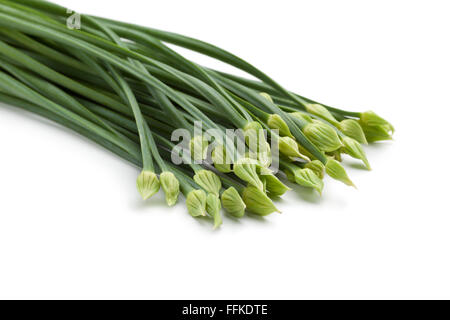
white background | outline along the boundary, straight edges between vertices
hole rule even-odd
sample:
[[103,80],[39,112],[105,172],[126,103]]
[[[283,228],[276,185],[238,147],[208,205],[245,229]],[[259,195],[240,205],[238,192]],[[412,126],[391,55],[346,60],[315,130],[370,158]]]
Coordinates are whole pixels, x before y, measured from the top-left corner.
[[[450,298],[450,222],[448,200],[450,45],[447,37],[450,26],[448,1],[136,1],[57,1],[76,10],[182,33],[219,45],[252,62],[290,89],[334,106],[362,111],[372,109],[396,125],[395,141],[366,148],[374,171],[362,170],[357,162],[346,159],[351,177],[359,188],[355,190],[328,179],[323,198],[299,187],[277,204],[284,214],[262,219],[248,217],[237,223],[227,218],[221,230],[213,232],[210,225],[190,218],[182,203],[171,209],[165,207],[162,194],[143,204],[135,188],[137,169],[71,132],[8,106],[0,105],[0,298],[14,298],[237,299],[341,299]],[[198,59],[203,63],[219,67],[206,59]]]

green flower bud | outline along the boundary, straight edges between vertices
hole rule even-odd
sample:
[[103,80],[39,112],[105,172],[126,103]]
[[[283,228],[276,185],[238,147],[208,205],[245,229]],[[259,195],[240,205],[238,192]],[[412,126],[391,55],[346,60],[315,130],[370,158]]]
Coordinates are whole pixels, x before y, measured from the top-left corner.
[[150,198],[158,192],[160,188],[160,184],[158,180],[157,176],[154,172],[145,170],[141,172],[142,173],[138,176],[137,183],[137,188],[139,192],[144,200],[148,200]]
[[165,193],[166,201],[169,207],[170,206],[174,206],[177,201],[180,191],[180,187],[178,179],[175,176],[172,172],[164,171],[166,172],[161,173],[160,178],[160,183]]
[[341,149],[331,152],[327,153],[327,155],[335,159],[336,161],[341,162],[342,162],[341,150],[342,148]]
[[251,122],[250,122],[244,127],[243,131],[245,136],[246,143],[249,144],[249,142],[258,142],[259,140],[259,132],[263,129],[260,123],[255,121]]
[[300,153],[298,143],[293,139],[289,137],[279,137],[279,149],[280,153],[288,157],[296,158],[300,158],[309,161],[309,158],[304,155]]
[[231,165],[232,164],[227,164],[226,150],[225,149],[222,145],[217,145],[212,152],[212,160],[215,168],[220,172],[224,173],[228,173],[232,172]]
[[348,137],[344,137],[343,140],[344,148],[344,152],[345,152],[352,157],[358,159],[362,160],[368,170],[371,170],[371,168],[365,153],[360,143],[357,141],[353,139]]
[[231,215],[235,217],[240,218],[244,216],[245,212],[246,206],[238,192],[234,187],[230,187],[230,188],[223,192],[222,197],[221,195],[222,204],[225,210]]
[[394,133],[395,130],[393,126],[389,122],[382,118],[372,111],[368,111],[361,114],[360,121],[364,126],[373,127],[380,126],[386,129],[386,131],[390,133]]
[[222,187],[222,184],[220,178],[213,172],[209,170],[201,170],[197,172],[193,178],[196,183],[206,191],[213,194],[218,196],[220,191]]
[[393,126],[387,121],[371,111],[367,111],[369,112],[362,113],[359,122],[365,134],[366,138],[368,142],[373,142],[386,140],[390,140],[392,139],[391,135],[393,134],[395,130]]
[[392,137],[387,128],[383,126],[367,126],[360,122],[361,125],[364,131],[364,133],[368,142],[371,143],[379,141],[392,140]]
[[262,92],[261,91],[260,95],[269,101],[273,103],[274,102],[272,98],[268,93]]
[[186,199],[186,204],[189,214],[194,217],[205,216],[206,216],[206,197],[207,199],[206,193],[202,190],[192,190],[188,195]]
[[293,115],[292,116],[306,123],[312,123],[313,121],[311,117],[304,113],[300,112],[294,112],[289,114]]
[[308,112],[319,117],[328,121],[334,124],[338,123],[338,122],[335,118],[330,112],[330,111],[323,106],[319,104],[307,104],[305,107]]
[[319,194],[322,194],[323,189],[324,185],[323,181],[317,176],[313,170],[309,169],[302,169],[298,168],[300,169],[295,170],[294,174],[295,178],[295,182],[299,185],[309,188],[313,188],[319,192]]
[[245,140],[249,149],[252,154],[257,154],[257,158],[263,166],[269,167],[272,160],[271,155],[270,144],[266,140],[263,129],[260,123],[255,121],[249,123],[245,126],[244,131]]
[[273,171],[270,169],[262,166],[258,166],[257,164],[257,172],[260,176],[273,175]]
[[330,126],[322,122],[318,121],[313,121],[304,128],[303,131],[307,138],[317,147],[322,151],[327,152],[332,152],[342,147],[342,144],[336,131]]
[[296,183],[295,178],[295,176],[291,170],[285,169],[283,171],[285,174],[288,180],[289,181],[293,183]]
[[272,155],[270,147],[270,144],[266,142],[265,144],[266,148],[264,150],[260,150],[262,149],[261,147],[258,155],[258,160],[262,167],[269,167],[272,163]]
[[246,205],[248,210],[255,214],[262,216],[268,215],[274,212],[280,212],[275,206],[270,198],[262,190],[250,185],[244,189],[243,196],[243,200]]
[[285,185],[275,176],[271,174],[272,175],[267,175],[261,176],[261,178],[265,186],[265,188],[271,197],[279,197],[285,194],[286,192],[291,190],[290,188]]
[[263,184],[258,175],[258,168],[259,164],[258,161],[248,158],[240,158],[234,165],[234,173],[241,179],[249,183],[262,191],[264,188]]
[[214,229],[216,229],[221,226],[223,222],[221,213],[220,212],[221,208],[221,204],[220,200],[218,196],[213,194],[209,194],[207,195],[206,204],[206,210],[211,217],[213,218],[214,222]]
[[306,157],[311,160],[315,160],[317,158],[313,155],[305,148],[300,144],[298,144],[298,146],[300,153]]
[[326,171],[328,175],[332,178],[342,182],[347,185],[350,186],[356,187],[352,181],[351,181],[342,165],[337,161],[333,159],[329,158],[327,162],[326,167]]
[[191,139],[190,146],[190,150],[192,159],[194,159],[194,161],[202,161],[206,159],[207,157],[208,146],[209,144],[208,140],[202,136],[195,136],[195,137]]
[[267,149],[266,142],[263,130],[263,128],[259,122],[253,121],[255,122],[250,122],[244,127],[243,131],[245,138],[246,143],[252,152],[263,152]]
[[263,130],[263,128],[260,123],[256,121],[252,121],[252,122],[247,123],[243,130],[244,130],[244,132],[251,130],[256,131]]
[[363,130],[360,124],[356,120],[352,119],[348,119],[341,121],[338,126],[342,133],[347,136],[354,139],[360,143],[363,144],[368,144],[368,143]]
[[270,128],[275,130],[279,130],[279,135],[282,136],[293,137],[288,126],[284,120],[283,121],[282,117],[277,114],[271,114],[268,119],[267,124]]
[[305,165],[305,168],[308,169],[312,170],[320,179],[323,179],[325,174],[325,166],[322,162],[318,160],[315,160],[310,162]]

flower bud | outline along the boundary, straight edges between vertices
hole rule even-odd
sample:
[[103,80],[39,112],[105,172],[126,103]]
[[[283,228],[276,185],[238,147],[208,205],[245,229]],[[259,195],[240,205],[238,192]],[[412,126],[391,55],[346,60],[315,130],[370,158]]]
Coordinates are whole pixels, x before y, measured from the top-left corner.
[[186,204],[189,214],[194,217],[205,216],[206,216],[206,197],[207,199],[206,193],[202,190],[192,190],[188,195],[186,199]]
[[270,166],[272,160],[271,155],[270,144],[266,140],[263,128],[259,122],[254,121],[247,124],[244,129],[244,134],[246,143],[251,153],[256,153],[258,159],[262,165],[267,167]]
[[356,187],[352,181],[351,181],[342,165],[337,161],[333,159],[329,158],[326,165],[326,171],[328,175],[332,178],[342,182],[347,185],[350,186]]
[[265,188],[271,197],[279,197],[286,193],[286,192],[291,190],[291,189],[282,183],[277,177],[272,174],[268,175],[265,175],[261,177],[262,180],[265,186]]
[[274,212],[280,212],[275,206],[270,198],[261,190],[251,185],[250,185],[244,189],[243,196],[243,200],[246,205],[248,210],[255,214],[262,216],[268,215]]
[[222,197],[221,195],[222,204],[225,210],[231,215],[235,217],[240,218],[244,216],[245,212],[246,206],[238,192],[234,187],[230,187],[230,188],[223,192]]
[[322,122],[318,121],[313,121],[304,128],[303,131],[307,138],[317,147],[324,152],[332,152],[342,147],[342,144],[336,131],[330,126]]
[[294,174],[295,178],[295,182],[299,185],[309,188],[313,188],[319,192],[319,194],[322,194],[323,189],[324,185],[323,181],[315,174],[313,170],[309,169],[302,169],[298,168],[300,169],[295,170]]
[[220,212],[221,208],[221,204],[220,200],[218,196],[213,194],[209,194],[207,195],[206,204],[206,210],[211,217],[213,218],[214,222],[214,229],[216,229],[221,226],[223,222],[221,213]]
[[263,129],[260,123],[255,121],[251,122],[249,122],[244,128],[243,130],[245,138],[247,145],[252,144],[256,144],[256,146],[258,146],[257,142],[259,141],[260,131],[264,130]]
[[304,113],[300,112],[294,112],[289,114],[293,115],[292,116],[300,120],[305,123],[311,123],[313,122],[312,118],[308,115]]
[[263,191],[264,186],[258,175],[258,171],[257,170],[259,165],[258,161],[248,158],[240,158],[234,165],[234,173],[241,179],[249,183],[259,189]]
[[365,134],[366,138],[368,142],[373,142],[386,140],[390,140],[392,139],[391,135],[393,134],[395,130],[393,126],[387,121],[371,111],[367,111],[369,112],[362,113],[359,122]]
[[259,175],[260,176],[273,175],[273,171],[269,168],[261,166],[257,166],[257,172]]
[[273,103],[274,102],[272,98],[268,93],[262,92],[261,91],[260,95],[269,101]]
[[282,136],[293,137],[288,126],[281,116],[277,114],[271,114],[268,119],[267,124],[270,128],[275,130],[279,130],[279,135]]
[[348,119],[341,121],[338,126],[342,133],[347,136],[354,139],[360,143],[363,144],[368,144],[368,143],[363,130],[360,124],[356,120],[352,119]]
[[319,104],[307,104],[305,107],[308,112],[319,117],[328,121],[334,124],[338,123],[338,122],[335,118],[330,112],[330,111],[323,106]]
[[212,152],[212,160],[215,168],[220,172],[224,173],[228,173],[232,172],[231,165],[232,164],[227,163],[227,159],[225,147],[221,145],[217,145]]
[[368,111],[361,114],[360,121],[365,126],[373,127],[380,126],[386,129],[386,131],[390,133],[394,133],[395,130],[393,126],[389,122],[382,118],[372,111]]
[[305,165],[305,168],[308,169],[312,170],[320,179],[323,179],[325,174],[325,166],[322,162],[318,160],[315,160],[310,162]]
[[270,147],[270,144],[266,142],[265,144],[265,148],[260,148],[259,152],[258,153],[258,160],[261,165],[262,166],[267,168],[268,166],[269,168],[272,163],[272,155]]
[[294,174],[291,170],[287,169],[283,169],[284,174],[285,173],[287,180],[293,183],[296,183],[295,179],[295,175]]
[[360,122],[360,123],[362,127],[366,138],[369,143],[371,143],[379,141],[392,140],[392,137],[388,130],[385,126],[367,126]]
[[298,147],[301,154],[303,155],[310,160],[314,160],[317,158],[312,154],[305,148],[300,144],[298,144]]
[[180,191],[180,187],[178,179],[175,176],[172,172],[164,171],[166,172],[161,173],[160,178],[160,183],[165,193],[166,201],[169,207],[170,206],[174,206],[177,201]]
[[309,158],[304,155],[300,153],[298,143],[293,139],[289,137],[279,137],[279,149],[280,153],[288,157],[295,158],[300,158],[309,161]]
[[332,152],[327,153],[327,155],[335,159],[336,161],[341,162],[342,162],[342,157],[341,152],[342,148],[338,150],[336,150]]
[[138,175],[137,184],[137,188],[139,192],[144,200],[148,200],[150,198],[159,191],[160,187],[160,184],[158,180],[157,176],[154,172],[146,170],[143,170],[139,176]]
[[346,153],[352,157],[358,159],[362,160],[368,170],[371,170],[371,168],[365,153],[360,143],[357,141],[353,139],[348,137],[344,137],[343,139],[344,149],[345,153]]
[[202,136],[195,136],[195,137],[191,139],[190,146],[190,150],[192,159],[194,159],[194,161],[202,161],[206,159],[207,157],[208,146],[209,144],[208,140]]
[[206,191],[213,194],[218,196],[220,191],[222,187],[222,184],[220,179],[213,171],[207,170],[201,170],[197,172],[193,178],[196,183]]

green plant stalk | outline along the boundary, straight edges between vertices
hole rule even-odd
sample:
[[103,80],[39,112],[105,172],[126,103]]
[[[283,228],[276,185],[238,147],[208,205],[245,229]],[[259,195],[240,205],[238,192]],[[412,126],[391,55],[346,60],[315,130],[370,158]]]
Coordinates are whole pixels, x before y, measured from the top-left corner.
[[[95,77],[96,81],[91,81],[94,77],[87,77],[84,73],[82,79],[90,81],[89,88],[92,91],[98,92],[102,92],[102,89],[109,89],[112,87],[116,90],[120,91],[120,89],[112,78],[100,67],[92,59],[81,52],[75,53],[84,61],[86,62],[89,67],[90,72],[94,72],[96,74],[100,74],[102,78],[106,80],[106,83],[99,78],[100,77]],[[149,112],[153,115],[158,115],[160,119],[168,121],[167,117],[160,111],[145,105],[142,105],[143,112],[148,114]],[[112,108],[113,110],[121,112],[121,113],[129,116],[133,113],[124,104],[123,108],[118,109],[116,108]],[[119,101],[120,98],[113,93],[105,92],[104,91],[104,95]],[[89,94],[85,94],[83,95],[95,101],[98,100],[93,96]],[[74,72],[75,69],[71,69],[70,72],[67,72],[68,75]],[[46,59],[41,57],[41,60],[46,60]],[[97,87],[100,84],[102,88]],[[158,103],[156,102],[152,100],[153,103]],[[95,83],[95,86],[91,85]],[[79,83],[83,85],[80,81]]]
[[[175,107],[165,94],[158,90],[153,89],[151,86],[146,85],[146,87],[149,92],[161,105],[163,110],[165,110],[168,116],[181,128],[188,128],[191,132],[192,129],[185,120],[176,109]],[[88,17],[88,21],[92,23],[98,28],[107,36],[118,45],[124,49],[128,49],[127,44],[122,41],[119,36],[114,33],[114,31],[98,22],[96,19]],[[150,75],[146,69],[141,62],[130,58],[130,62],[134,63],[143,73]]]
[[125,136],[129,139],[137,144],[139,144],[139,136],[135,133],[125,128],[120,126],[117,124],[107,120],[103,120],[107,123],[113,128],[120,133]]
[[146,123],[142,114],[138,103],[132,91],[126,82],[121,76],[114,68],[110,67],[110,71],[123,92],[126,99],[133,112],[136,122],[140,139],[141,146],[141,150],[143,161],[143,170],[154,171],[153,156],[152,151],[150,145],[151,144],[150,139],[151,134],[149,131],[147,123]]
[[[132,120],[124,115],[98,105],[89,101],[79,98],[80,101],[90,110],[96,114],[102,117],[114,122],[132,132],[137,133],[137,129],[135,121]],[[149,123],[150,127],[155,130],[166,136],[170,136],[175,127],[172,127],[172,125],[162,122],[157,113],[156,116],[152,117],[144,116],[145,120]]]
[[[239,110],[248,121],[249,115],[246,114],[244,109],[229,96],[224,89],[220,86],[207,74],[203,68],[191,62],[161,43],[156,39],[148,35],[136,31],[132,32],[130,29],[122,28],[113,24],[108,24],[121,34],[124,34],[133,39],[137,38],[146,44],[156,48],[177,61],[177,63],[189,70],[205,81],[221,94],[232,107],[227,104],[227,110],[233,118],[238,119],[239,117],[235,110]],[[131,51],[127,50],[120,51],[119,49],[127,49],[113,46],[99,37],[94,37],[90,34],[75,30],[72,34],[82,39],[96,44],[103,48],[111,49],[115,52],[124,54],[142,60],[142,56]],[[42,10],[47,13],[56,14],[61,18],[65,18],[65,13],[67,10],[60,6],[49,3],[45,3],[30,1],[22,1],[23,4]],[[41,19],[41,24],[54,27],[58,26],[57,21],[41,15],[43,14],[28,7],[24,7],[28,9],[28,15],[34,15],[33,22],[37,19]],[[22,18],[29,18],[20,11],[23,6],[6,1],[0,1],[9,6],[8,12]],[[88,16],[84,16],[91,23],[98,26],[99,19]],[[148,63],[155,64],[151,59],[143,59]],[[65,26],[59,31],[67,32]],[[14,9],[20,9],[16,12]]]
[[[51,27],[56,33],[56,31],[75,37],[81,41],[87,41],[86,43],[92,44],[119,54],[123,54],[127,56],[147,63],[165,70],[185,82],[185,85],[192,86],[213,103],[222,106],[224,109],[234,121],[240,123],[239,127],[243,128],[246,125],[247,121],[238,114],[233,106],[217,92],[201,81],[194,77],[186,78],[188,76],[179,71],[147,57],[126,49],[104,39],[82,31],[76,30],[69,30],[55,21],[49,18],[43,19],[37,14],[29,13],[30,17],[22,12],[23,11],[13,9],[21,6],[19,5],[10,5],[11,6],[4,8],[8,13],[17,17],[30,21],[32,15],[33,17],[32,21],[35,22],[41,23],[40,30],[49,30],[45,27]],[[207,119],[202,119],[202,121],[207,122]],[[10,3],[7,1],[0,1],[6,3]]]
[[[162,41],[176,45],[208,56],[214,58],[231,65],[257,78],[274,90],[274,92],[298,104],[298,106],[303,107],[308,103],[312,103],[312,100],[306,99],[298,95],[292,93],[283,88],[283,87],[263,72],[244,60],[229,52],[205,42],[178,34],[122,22],[109,19],[100,18],[109,23],[127,29],[135,30],[154,37]],[[330,111],[341,113],[346,113],[348,112],[329,107]],[[261,90],[265,92],[269,90]]]
[[[104,72],[103,68],[98,68],[97,64],[92,64],[92,59],[81,52],[74,53],[89,66],[80,70],[74,68],[70,66],[65,66],[61,63],[52,61],[36,53],[27,53],[30,55],[42,63],[63,74],[69,75],[74,79],[78,79],[80,84],[82,84],[97,92],[101,92],[104,90],[109,90],[114,85],[114,81],[111,82],[110,76]],[[226,120],[230,119],[222,112],[205,101],[181,92],[177,92],[184,97],[199,109],[213,116]],[[126,81],[130,83],[138,100],[158,106],[158,102],[144,93],[146,87],[127,77]],[[160,110],[150,109],[145,105],[141,105],[141,108],[144,114],[148,115],[149,111],[153,115]],[[183,123],[176,126],[179,128],[185,128],[192,132],[192,126]],[[164,116],[162,121],[173,123],[173,117]],[[123,114],[130,115],[129,109],[119,110]],[[111,99],[115,94],[107,94],[107,92],[103,92],[104,95],[108,95]],[[178,114],[182,111],[175,108],[174,113]],[[85,69],[89,70],[88,72],[80,71]],[[107,80],[106,83],[101,78]],[[166,109],[163,104],[163,110]],[[71,59],[68,55],[67,59]],[[101,73],[101,77],[97,76]]]
[[[9,7],[0,5],[0,9],[2,8],[12,16],[8,17],[12,19],[16,18],[20,19],[22,23],[22,27],[30,21],[34,23],[41,23],[39,31],[53,32],[52,36],[58,33],[65,34],[68,40],[78,38],[78,44],[89,45],[95,45],[97,50],[101,48],[139,60],[163,69],[184,81],[186,85],[191,85],[209,99],[213,99],[213,102],[223,106],[224,108],[235,121],[240,122],[242,128],[247,122],[236,113],[234,109],[222,96],[205,84],[196,78],[186,79],[181,72],[149,58],[136,53],[119,46],[112,42],[85,32],[77,30],[70,30],[56,21],[48,18],[44,19],[39,15],[30,13],[28,15],[21,11],[13,9],[21,6],[9,4]],[[202,118],[201,112],[197,112],[196,117],[211,126],[215,125],[207,117]],[[104,54],[110,55],[110,58],[116,58],[116,56],[110,54],[110,52],[103,50]],[[157,80],[147,73],[147,77]],[[0,1],[4,3],[10,3],[7,1]],[[132,63],[133,69],[135,66]],[[171,89],[167,87],[165,89]],[[192,104],[190,107],[193,108]]]
[[[123,115],[107,109],[105,109],[88,101],[82,100],[83,103],[91,110],[95,113],[103,117],[116,126],[123,127],[128,131],[133,134],[137,134],[137,128],[135,123],[128,118],[124,117]],[[167,125],[152,118],[146,118],[146,121],[151,125],[152,129],[156,130],[155,135],[156,140],[161,144],[170,149],[172,149],[176,146],[173,143],[166,138],[165,139],[163,135],[170,136],[171,132],[177,128]],[[202,169],[198,164],[193,167],[194,173]],[[137,136],[134,136],[134,140],[136,140]],[[162,132],[157,134],[156,132]]]
[[[140,168],[143,168],[141,155],[134,155],[129,148],[127,152],[115,144],[106,140],[100,136],[95,134],[89,129],[85,127],[77,125],[72,121],[66,119],[53,112],[40,107],[17,98],[4,94],[0,92],[0,101],[9,105],[17,107],[39,115],[55,122],[74,131],[91,140],[125,160]],[[191,191],[195,189],[192,186],[193,183],[187,182],[188,177],[184,174],[180,174],[180,171],[173,167],[171,168],[179,181],[182,191],[183,189],[186,196]],[[165,166],[169,166],[171,165],[165,161]]]
[[[212,127],[216,127],[214,123],[200,112],[190,103],[156,78],[143,73],[133,65],[109,52],[77,38],[75,38],[66,32],[61,32],[42,25],[38,28],[29,21],[10,16],[0,13],[0,26],[12,27],[25,33],[45,37],[77,49],[82,50],[94,57],[101,59],[128,73],[150,85],[164,92],[168,97],[176,102],[188,112],[192,112],[195,117]],[[106,42],[108,47],[115,51],[117,46],[111,47],[110,43]]]
[[266,123],[268,120],[270,116],[270,114],[256,107],[252,104],[238,96],[231,92],[230,91],[230,95],[232,95],[236,101],[240,102],[247,110],[247,112],[251,113],[253,115],[253,119],[256,120]]
[[[247,87],[260,92],[265,92],[272,96],[272,97],[277,104],[286,104],[298,110],[306,110],[304,106],[300,106],[288,98],[281,96],[277,90],[263,82],[261,82],[222,72],[211,69],[212,71],[216,72],[222,76]],[[304,100],[308,103],[313,104],[320,104],[327,108],[331,113],[343,116],[355,117],[359,117],[361,113],[343,110],[326,105],[311,99],[305,97],[295,93],[291,92],[292,95],[295,95]]]
[[[103,77],[111,86],[123,99],[131,107],[137,125],[141,146],[141,150],[143,161],[143,170],[154,171],[153,159],[154,159],[162,170],[166,170],[167,168],[161,158],[148,125],[143,116],[141,110],[134,94],[129,85],[115,68],[107,64],[108,69],[109,69],[113,79],[110,79],[100,66],[95,67],[100,70]],[[117,42],[121,42],[112,34],[109,34],[107,29],[102,30]],[[94,61],[91,61],[91,65],[95,65]]]
[[[103,137],[109,141],[115,143],[119,146],[125,149],[130,147],[130,142],[120,138],[116,135],[72,112],[51,101],[3,72],[0,72],[0,90],[20,98],[31,103],[36,104],[47,110],[51,111],[62,117],[75,123],[80,126],[87,128],[96,134]],[[138,149],[134,148],[130,151],[135,155],[139,153]]]
[[[107,23],[116,28],[120,28],[120,30],[132,30],[160,40],[169,43],[203,54],[229,64],[256,77],[262,81],[263,87],[254,87],[259,83],[249,80],[243,78],[234,76],[233,81],[246,81],[241,83],[258,90],[265,91],[270,91],[269,93],[275,94],[275,93],[292,101],[302,108],[308,103],[317,103],[314,101],[303,97],[290,92],[285,89],[267,75],[246,61],[229,52],[211,44],[192,38],[178,34],[118,21],[97,17],[96,18]],[[18,2],[42,11],[65,18],[67,9],[58,5],[44,1],[35,1],[19,0]],[[326,106],[331,112],[354,117],[361,113],[354,112],[350,112]]]
[[14,30],[4,28],[0,28],[0,33],[15,41],[19,43],[30,50],[37,52],[53,60],[67,65],[80,70],[86,73],[94,73],[89,67],[77,60],[71,57],[49,47],[35,40],[34,39]]
[[201,53],[231,65],[252,75],[264,82],[268,84],[287,97],[295,101],[301,105],[305,104],[304,100],[293,95],[272,79],[267,75],[249,63],[231,53],[205,42],[173,33],[122,22],[116,21],[109,19],[99,18],[111,24],[127,28],[127,29],[136,30],[152,36],[165,42],[166,42]]
[[219,82],[237,95],[243,98],[252,104],[256,105],[261,106],[267,111],[274,114],[279,114],[289,127],[293,135],[300,144],[305,148],[319,160],[325,164],[327,160],[324,154],[313,145],[303,133],[297,125],[293,122],[291,118],[287,115],[274,104],[259,94],[243,86],[228,80],[216,74],[214,74]]
[[55,71],[40,63],[16,49],[7,45],[5,42],[0,41],[0,53],[24,67],[57,84],[95,101],[103,105],[105,105],[119,112],[125,112],[128,108],[123,104],[107,96],[97,92]]
[[188,60],[156,39],[149,35],[113,24],[107,23],[109,27],[119,34],[120,36],[131,40],[154,48],[160,52],[160,53],[173,61],[186,72],[199,78],[216,90],[226,99],[232,104],[234,108],[241,113],[241,115],[245,117],[247,121],[251,121],[250,117],[240,105],[204,70],[204,68]]
[[[101,136],[94,133],[90,128],[80,125],[75,124],[76,121],[68,120],[54,112],[35,105],[25,101],[0,92],[0,101],[13,106],[18,107],[41,116],[58,123],[72,130],[102,146],[127,161],[141,168],[143,167],[142,162],[142,158],[132,152],[131,148],[124,148],[129,150],[125,151],[121,148],[105,139]],[[180,171],[173,167],[171,168],[179,181],[182,191],[186,195],[195,188],[191,187],[195,182],[189,182],[187,176],[183,174],[180,174]],[[169,162],[164,164],[166,167],[170,166]]]
[[132,148],[128,148],[128,151],[122,148],[99,135],[95,134],[90,130],[83,126],[75,124],[75,123],[53,112],[23,100],[0,92],[0,100],[1,102],[27,111],[48,119],[68,128],[89,139],[115,154],[121,158],[129,162],[138,167],[142,167],[142,160],[140,160],[140,155],[135,154],[130,149],[136,149],[137,145]]
[[[68,75],[79,80],[85,81],[84,86],[88,86],[90,90],[94,89],[97,93],[103,91],[100,89],[105,89],[109,90],[111,86],[111,80],[107,81],[108,85],[98,77],[100,73],[106,81],[104,70],[100,68],[99,70],[97,65],[89,61],[87,56],[81,52],[74,53],[79,56],[81,60],[85,61],[90,66],[79,69],[76,69],[69,65],[65,66],[58,62],[52,61],[45,57],[39,55],[39,54],[30,52],[29,54],[42,63],[61,73]],[[181,92],[177,92],[199,109],[209,113],[215,117],[221,118],[225,120],[230,120],[227,116],[209,103],[188,94]],[[131,79],[126,80],[131,84],[133,91],[137,91],[136,96],[141,98],[142,101],[156,105],[159,103],[143,93],[145,89],[142,85]],[[191,126],[179,122],[179,128],[185,128],[192,132]],[[121,113],[129,115],[128,110],[124,110],[120,109]],[[146,115],[146,106],[141,106],[142,110]],[[180,112],[178,109],[173,111],[176,114]],[[91,99],[98,101],[95,97],[91,97]],[[164,121],[169,121],[167,117],[165,117]],[[151,110],[153,114],[156,110]],[[158,69],[156,69],[164,74],[163,72]],[[111,78],[107,74],[106,77]],[[84,82],[77,81],[82,84]],[[102,94],[106,95],[106,91]],[[111,99],[112,95],[108,95]],[[64,56],[69,59],[69,56]]]
[[[136,135],[138,131],[135,123],[128,118],[124,117],[123,115],[96,105],[88,101],[82,100],[83,103],[91,110],[95,113],[104,118],[108,120],[112,124],[116,126],[123,127],[131,133]],[[177,128],[172,127],[152,118],[146,118],[146,120],[152,127],[153,131],[155,131],[154,136],[158,143],[168,148],[169,149],[173,149],[176,145],[163,136],[170,136],[171,132]],[[192,168],[195,173],[202,169],[202,167],[198,165],[193,164]],[[184,156],[184,160],[189,160],[185,154]],[[138,140],[138,136],[134,136],[134,140]]]
[[36,91],[39,92],[47,98],[52,99],[57,103],[84,117],[88,120],[97,124],[105,129],[117,134],[111,127],[107,125],[87,108],[86,108],[75,99],[57,87],[37,77],[32,74],[14,66],[3,60],[0,68],[2,68]]

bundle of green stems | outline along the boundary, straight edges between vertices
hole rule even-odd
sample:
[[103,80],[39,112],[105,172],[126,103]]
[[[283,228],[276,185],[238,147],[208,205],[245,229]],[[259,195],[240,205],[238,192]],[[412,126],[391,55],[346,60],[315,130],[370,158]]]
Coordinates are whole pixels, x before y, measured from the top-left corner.
[[[248,213],[265,216],[278,211],[273,201],[291,189],[283,181],[283,178],[322,194],[325,175],[354,187],[341,162],[343,154],[361,160],[369,171],[370,166],[362,146],[369,143],[391,139],[394,129],[391,124],[373,112],[352,112],[324,105],[287,90],[257,68],[233,54],[210,44],[177,34],[87,15],[78,16],[80,25],[70,27],[66,8],[46,1],[30,0],[0,1],[0,102],[23,109],[54,121],[88,138],[141,169],[136,186],[145,201],[163,189],[168,206],[176,204],[180,193],[185,196],[188,212],[194,217],[208,217],[216,228],[222,224],[222,208],[231,217],[240,218]],[[249,74],[254,80],[236,76],[202,66],[186,58],[167,44],[188,49],[224,62]],[[185,133],[189,138],[181,143],[174,140],[175,133]],[[230,131],[236,134],[230,138]]]

